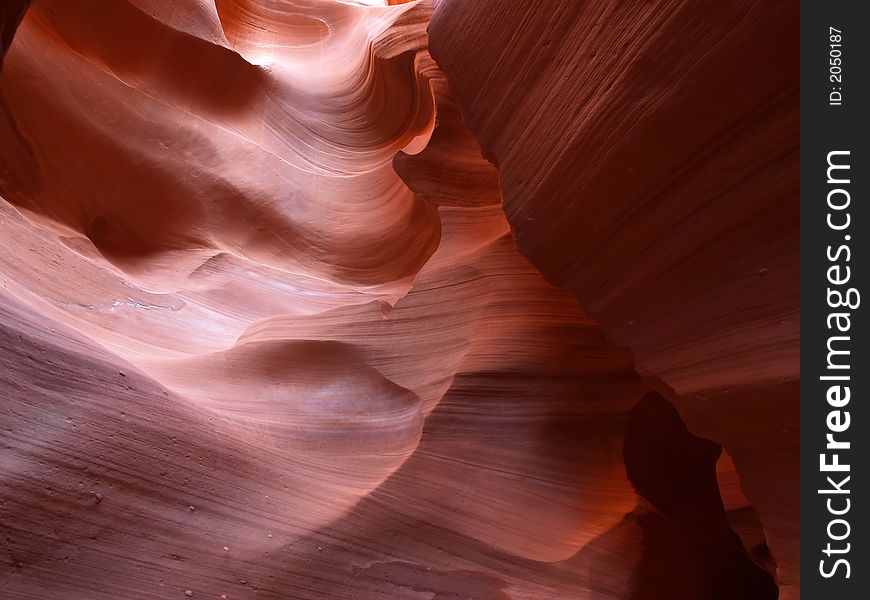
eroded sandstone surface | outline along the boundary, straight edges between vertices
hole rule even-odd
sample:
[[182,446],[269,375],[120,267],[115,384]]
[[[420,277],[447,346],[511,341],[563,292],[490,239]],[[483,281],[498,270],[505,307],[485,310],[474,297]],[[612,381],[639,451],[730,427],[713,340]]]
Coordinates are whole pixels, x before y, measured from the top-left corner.
[[0,6],[0,364],[0,596],[7,598],[591,599],[798,598],[797,476],[799,307],[797,294],[797,3],[498,1],[393,2],[320,0],[14,0]]

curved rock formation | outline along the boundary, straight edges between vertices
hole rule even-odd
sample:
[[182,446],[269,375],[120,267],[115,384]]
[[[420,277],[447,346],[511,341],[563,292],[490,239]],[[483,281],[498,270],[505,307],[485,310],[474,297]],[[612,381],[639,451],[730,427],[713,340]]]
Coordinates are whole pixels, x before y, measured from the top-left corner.
[[505,2],[483,1],[459,8],[455,0],[441,0],[431,25],[431,46],[488,158],[498,165],[506,210],[520,250],[552,283],[573,292],[614,342],[630,347],[645,380],[673,401],[694,433],[723,443],[735,460],[747,496],[760,512],[786,589],[798,582],[798,435],[799,413],[798,3],[731,2],[651,2],[598,3],[561,1],[545,6],[513,0]]
[[[734,83],[724,103],[713,102],[765,26],[782,32],[796,12],[749,1],[738,7],[629,4],[598,9],[579,3],[492,6],[340,0],[38,0],[3,4],[0,28],[5,55],[0,74],[0,380],[0,530],[3,598],[477,598],[774,598],[797,594],[796,474],[797,282],[796,225],[795,67],[787,34],[766,56],[777,77]],[[674,489],[699,503],[669,502]]]

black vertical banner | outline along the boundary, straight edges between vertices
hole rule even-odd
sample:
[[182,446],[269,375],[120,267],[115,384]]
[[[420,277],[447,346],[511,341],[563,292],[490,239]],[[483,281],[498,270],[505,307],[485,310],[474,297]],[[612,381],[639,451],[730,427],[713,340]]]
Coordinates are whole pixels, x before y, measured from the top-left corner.
[[802,1],[801,6],[801,433],[801,592],[804,600],[826,599],[849,600],[870,597],[870,532],[868,526],[870,471],[867,467],[870,456],[870,362],[868,321],[870,254],[870,147],[867,124],[870,107],[870,23],[866,1]]

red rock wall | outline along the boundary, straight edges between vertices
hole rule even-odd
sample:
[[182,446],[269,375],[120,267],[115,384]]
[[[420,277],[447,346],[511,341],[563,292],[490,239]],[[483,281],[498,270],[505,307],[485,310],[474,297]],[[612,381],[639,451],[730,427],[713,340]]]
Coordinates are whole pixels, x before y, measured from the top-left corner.
[[[796,78],[787,34],[760,54],[775,74],[738,76],[763,28],[783,32],[797,14],[787,5],[689,6],[485,3],[405,3],[224,0],[37,0],[11,38],[25,6],[5,4],[1,30],[6,51],[0,82],[0,392],[2,586],[4,598],[537,598],[765,598],[796,593],[796,128]],[[696,515],[673,509],[652,485],[676,448],[688,459],[671,487],[704,500]]]
[[797,583],[799,314],[798,273],[798,2],[504,2],[441,0],[431,24],[431,51],[446,73],[469,124],[488,158],[498,165],[505,209],[521,252],[554,284],[572,292],[601,324],[610,341],[631,347],[640,373],[673,400],[693,432],[724,444],[735,460],[745,492],[761,514],[782,582],[789,586]]

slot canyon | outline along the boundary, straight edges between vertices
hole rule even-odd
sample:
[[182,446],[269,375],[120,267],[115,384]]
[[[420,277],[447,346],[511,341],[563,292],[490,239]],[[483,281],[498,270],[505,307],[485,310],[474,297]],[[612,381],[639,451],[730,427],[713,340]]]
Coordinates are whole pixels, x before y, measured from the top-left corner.
[[1,0],[0,15],[0,597],[6,600],[220,599],[225,600],[758,600],[799,598],[799,140],[798,5],[796,1],[574,0]]

